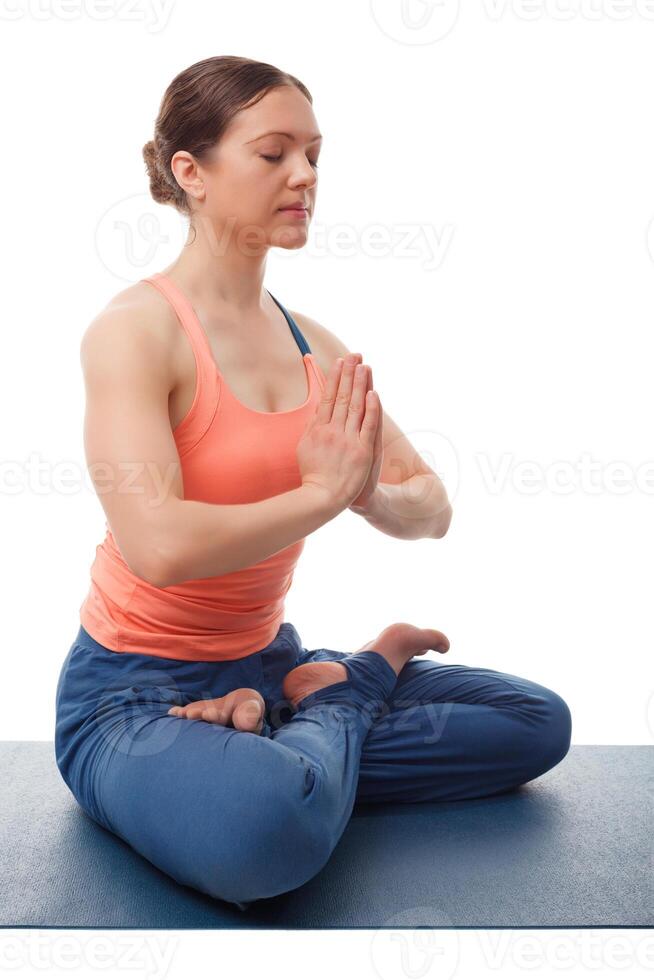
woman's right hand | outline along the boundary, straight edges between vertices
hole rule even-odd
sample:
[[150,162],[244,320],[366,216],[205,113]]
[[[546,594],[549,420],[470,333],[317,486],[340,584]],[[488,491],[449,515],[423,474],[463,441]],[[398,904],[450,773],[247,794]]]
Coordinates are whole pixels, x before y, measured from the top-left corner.
[[297,445],[296,451],[303,485],[321,489],[338,512],[345,509],[359,495],[367,480],[374,456],[375,437],[381,411],[381,405],[377,392],[372,389],[367,393],[368,366],[358,362],[359,354],[348,354],[346,358],[337,358],[328,374],[325,387],[315,413],[310,419]]

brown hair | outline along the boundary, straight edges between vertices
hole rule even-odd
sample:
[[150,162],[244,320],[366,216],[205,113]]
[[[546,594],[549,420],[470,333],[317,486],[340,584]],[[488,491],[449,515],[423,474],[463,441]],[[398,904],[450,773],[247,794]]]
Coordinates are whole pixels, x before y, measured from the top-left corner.
[[213,147],[237,112],[261,99],[271,88],[282,85],[295,85],[312,104],[311,94],[300,80],[270,64],[236,56],[214,56],[198,62],[181,71],[170,83],[164,94],[155,123],[154,138],[143,146],[142,152],[150,180],[150,192],[155,202],[172,204],[178,211],[188,215],[190,210],[186,194],[177,181],[170,167],[172,156],[179,150],[186,150],[199,160]]

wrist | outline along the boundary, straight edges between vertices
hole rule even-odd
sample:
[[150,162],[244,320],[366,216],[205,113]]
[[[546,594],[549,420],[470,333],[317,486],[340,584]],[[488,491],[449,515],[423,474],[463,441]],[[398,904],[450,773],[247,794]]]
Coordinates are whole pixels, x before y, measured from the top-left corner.
[[303,482],[301,485],[301,490],[303,494],[303,498],[309,502],[307,505],[326,521],[331,519],[336,516],[344,510],[345,504],[339,502],[335,499],[333,494],[326,488],[317,483]]

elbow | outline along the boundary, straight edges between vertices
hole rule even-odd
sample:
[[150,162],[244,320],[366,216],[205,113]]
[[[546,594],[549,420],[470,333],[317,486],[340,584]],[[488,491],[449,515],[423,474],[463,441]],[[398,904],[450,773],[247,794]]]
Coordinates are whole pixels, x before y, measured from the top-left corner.
[[172,555],[170,549],[162,547],[154,547],[151,549],[148,570],[148,581],[154,586],[158,588],[165,588],[178,582],[183,581],[183,577],[179,575],[177,563],[173,561]]
[[178,563],[171,558],[176,551],[176,537],[174,537],[174,524],[168,517],[168,512],[159,510],[156,515],[146,512],[141,512],[128,528],[123,528],[120,534],[112,527],[112,533],[124,561],[134,576],[157,588],[163,588],[183,579],[174,577],[178,574]]
[[178,537],[179,519],[176,511],[169,507],[159,511],[150,526],[150,532],[147,536],[148,544],[148,554],[144,558],[144,569],[147,581],[156,588],[164,588],[185,580],[184,575],[180,573],[178,557]]
[[134,575],[148,584],[158,588],[164,588],[171,583],[171,577],[169,569],[163,561],[155,555],[152,551],[148,556],[142,556],[137,560],[127,561],[128,566]]
[[438,525],[435,531],[432,535],[432,537],[439,539],[443,538],[449,529],[452,517],[452,508],[448,501],[447,506],[439,516],[439,520]]
[[130,566],[135,575],[156,588],[165,588],[180,580],[176,575],[176,568],[172,560],[170,548],[161,540],[158,531],[149,536],[147,551],[139,555],[138,559]]
[[162,589],[174,583],[173,582],[173,577],[166,566],[160,564],[155,566],[152,566],[145,580],[154,587]]

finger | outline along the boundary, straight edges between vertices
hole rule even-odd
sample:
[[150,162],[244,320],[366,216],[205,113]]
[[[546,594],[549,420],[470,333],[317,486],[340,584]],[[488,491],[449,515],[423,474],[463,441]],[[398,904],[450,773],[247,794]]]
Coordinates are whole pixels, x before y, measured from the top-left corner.
[[[376,392],[377,398],[380,404],[380,408],[374,446],[374,452],[376,458],[383,452],[383,409],[380,401],[378,392]],[[372,369],[370,365],[368,365],[368,390],[373,390],[373,380]]]
[[368,378],[370,369],[368,365],[362,364],[355,373],[354,387],[351,395],[349,411],[345,424],[345,431],[350,431],[359,432],[365,410],[366,402],[366,395],[369,388]]
[[305,433],[309,431],[315,424],[321,424],[328,423],[331,418],[333,403],[340,379],[341,371],[343,362],[343,358],[336,358],[331,367],[327,375],[320,399],[314,415],[310,416],[305,427]]
[[344,359],[340,357],[334,361],[326,378],[326,382],[315,415],[311,418],[306,431],[308,431],[314,424],[329,423],[331,419],[334,401],[339,386],[342,368]]
[[349,400],[341,404],[337,403],[339,410],[343,413],[341,417],[344,431],[358,434],[365,409],[365,403],[367,371],[367,366],[361,363],[356,365],[352,377],[352,385],[350,391],[345,396]]
[[361,425],[359,435],[360,439],[371,453],[374,452],[374,449],[381,407],[376,390],[370,390],[366,393],[365,400],[365,413]]
[[[351,412],[351,401],[353,392],[359,392],[361,385],[361,376],[365,377],[365,372],[360,360],[361,355],[348,355],[345,359],[337,392],[334,402],[331,421],[337,427],[345,429]],[[355,402],[355,408],[358,403],[362,408],[364,396],[360,395]],[[357,428],[360,423],[360,417],[357,422]]]
[[380,408],[378,418],[378,422],[375,441],[375,454],[380,455],[383,451],[383,409],[380,401],[378,392],[375,392],[377,399],[379,402]]
[[334,402],[331,421],[344,428],[347,420],[352,391],[358,374],[357,369],[362,360],[361,354],[349,352],[344,358],[342,372]]
[[[327,376],[325,387],[316,412],[309,420],[304,432],[307,432],[315,423],[327,423],[331,421],[334,403],[338,392],[342,375],[342,371],[345,361],[345,357],[341,356],[335,360]],[[360,361],[363,356],[359,353],[352,355],[348,353],[347,357],[355,357]]]

